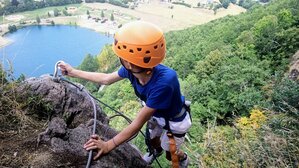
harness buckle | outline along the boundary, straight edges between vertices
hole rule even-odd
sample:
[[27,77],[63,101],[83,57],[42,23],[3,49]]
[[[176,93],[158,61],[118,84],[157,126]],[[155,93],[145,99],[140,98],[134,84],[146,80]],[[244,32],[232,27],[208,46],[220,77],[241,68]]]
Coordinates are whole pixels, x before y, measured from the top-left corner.
[[173,137],[173,134],[172,133],[168,131],[167,134],[168,137]]

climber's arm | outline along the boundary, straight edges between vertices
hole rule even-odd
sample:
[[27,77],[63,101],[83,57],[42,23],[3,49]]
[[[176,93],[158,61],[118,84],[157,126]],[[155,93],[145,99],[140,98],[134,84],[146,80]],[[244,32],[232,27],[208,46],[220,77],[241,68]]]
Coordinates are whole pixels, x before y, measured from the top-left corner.
[[148,121],[155,111],[155,109],[150,108],[146,106],[144,106],[139,112],[136,117],[130,125],[123,130],[112,139],[106,142],[101,140],[97,135],[93,135],[91,139],[85,144],[84,145],[85,150],[98,149],[98,154],[93,158],[96,159],[103,154],[108,153],[119,145],[125,142],[140,130],[144,124]]
[[87,80],[103,85],[109,85],[122,79],[118,74],[117,72],[109,73],[110,74],[95,72],[91,72],[83,71],[75,69],[74,68],[74,73],[73,71],[74,77],[75,77]]
[[122,79],[118,74],[118,72],[109,73],[109,74],[97,72],[90,72],[79,70],[74,68],[70,65],[66,63],[62,62],[58,64],[59,68],[60,68],[63,75],[67,75],[67,76],[79,78],[87,80],[104,85],[108,85],[118,81]]
[[[136,117],[130,125],[128,126],[117,135],[113,138],[116,145],[123,144],[121,143],[125,142],[138,132],[142,127],[151,117],[154,114],[155,110],[155,109],[145,106],[139,111],[139,112]],[[113,143],[113,140],[108,141],[108,142],[112,141]]]

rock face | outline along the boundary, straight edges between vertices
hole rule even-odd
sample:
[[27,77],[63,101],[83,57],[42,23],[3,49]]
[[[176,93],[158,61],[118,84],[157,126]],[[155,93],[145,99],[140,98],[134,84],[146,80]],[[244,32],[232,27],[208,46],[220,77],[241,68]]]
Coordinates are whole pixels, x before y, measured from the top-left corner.
[[[51,113],[49,117],[49,121],[48,126],[44,132],[41,132],[37,138],[38,144],[37,150],[33,151],[28,166],[33,167],[85,167],[88,159],[88,151],[83,149],[83,144],[88,140],[92,133],[93,125],[93,107],[90,99],[85,92],[70,84],[64,81],[56,82],[49,76],[45,76],[38,78],[31,78],[27,80],[20,86],[18,90],[20,94],[28,95],[41,97],[43,101],[47,103],[51,108]],[[119,167],[123,168],[128,167],[148,167],[141,157],[140,152],[136,150],[133,146],[128,143],[124,143],[106,155],[95,161],[92,161],[91,167],[98,168]],[[118,133],[107,125],[108,121],[106,115],[102,112],[100,107],[96,104],[97,116],[96,133],[101,136],[103,140],[108,140],[114,137]]]

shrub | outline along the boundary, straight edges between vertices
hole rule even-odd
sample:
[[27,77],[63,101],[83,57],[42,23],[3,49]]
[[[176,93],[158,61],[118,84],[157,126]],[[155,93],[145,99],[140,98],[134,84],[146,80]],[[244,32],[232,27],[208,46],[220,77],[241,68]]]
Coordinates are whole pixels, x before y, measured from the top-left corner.
[[274,105],[274,109],[281,112],[289,113],[292,115],[299,116],[299,113],[296,115],[296,111],[298,111],[299,107],[298,100],[299,102],[299,86],[298,81],[294,81],[287,78],[283,78],[281,81],[274,85],[272,97],[273,105]]
[[109,0],[109,3],[114,5],[119,6],[126,8],[130,8],[129,7],[128,5],[123,3],[122,1],[118,0]]
[[10,33],[17,31],[17,29],[16,25],[10,25],[9,24],[8,29]]
[[199,156],[197,162],[202,164],[199,166],[208,167],[267,167],[297,167],[299,162],[298,154],[299,138],[298,140],[299,130],[299,123],[298,118],[288,116],[284,114],[282,115],[275,112],[268,111],[266,112],[260,110],[254,109],[251,113],[250,117],[243,117],[235,120],[235,127],[225,126],[208,125],[208,129],[204,135],[204,141],[197,145],[198,151],[193,153],[192,156]]
[[181,5],[191,8],[191,5],[184,2],[173,2],[171,3]]

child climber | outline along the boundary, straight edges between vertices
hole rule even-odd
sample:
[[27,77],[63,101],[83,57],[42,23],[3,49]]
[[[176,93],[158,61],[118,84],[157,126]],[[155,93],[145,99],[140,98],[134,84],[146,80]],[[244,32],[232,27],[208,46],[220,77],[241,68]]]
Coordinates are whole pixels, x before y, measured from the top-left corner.
[[185,134],[191,125],[191,119],[189,114],[186,109],[184,97],[181,94],[179,82],[175,71],[161,64],[165,56],[166,48],[165,39],[162,31],[154,25],[143,21],[134,21],[123,26],[115,33],[113,46],[113,50],[120,60],[122,66],[118,71],[108,74],[103,73],[82,71],[74,68],[68,64],[61,62],[59,66],[63,74],[71,77],[75,77],[84,79],[104,85],[108,85],[121,80],[125,78],[129,79],[134,89],[137,96],[144,102],[144,106],[140,109],[132,123],[125,128],[114,137],[106,142],[100,139],[98,135],[93,135],[84,145],[85,150],[97,150],[97,154],[94,159],[98,158],[102,155],[108,153],[119,145],[125,142],[138,132],[146,122],[149,135],[149,145],[153,148],[152,152],[146,153],[143,158],[148,164],[152,163],[155,157],[160,156],[165,149],[166,153],[166,158],[172,162],[173,167],[177,167],[184,168],[188,166],[189,160],[187,154],[180,149],[181,144],[183,143]]

